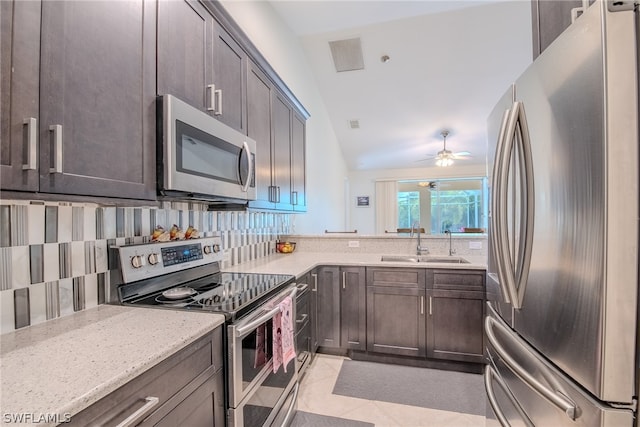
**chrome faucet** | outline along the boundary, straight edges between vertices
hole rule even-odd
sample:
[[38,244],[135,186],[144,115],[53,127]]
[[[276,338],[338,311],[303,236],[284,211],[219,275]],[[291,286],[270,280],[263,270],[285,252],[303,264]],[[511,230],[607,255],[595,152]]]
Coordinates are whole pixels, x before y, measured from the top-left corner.
[[455,255],[456,251],[455,249],[452,249],[452,232],[449,230],[445,230],[445,234],[449,234],[449,256]]
[[421,231],[420,233],[421,228],[419,222],[415,222],[412,227],[411,229],[411,233],[412,235],[414,231],[417,232],[417,243],[416,254],[419,255],[425,254],[429,254],[429,252],[428,248],[424,247],[421,246]]

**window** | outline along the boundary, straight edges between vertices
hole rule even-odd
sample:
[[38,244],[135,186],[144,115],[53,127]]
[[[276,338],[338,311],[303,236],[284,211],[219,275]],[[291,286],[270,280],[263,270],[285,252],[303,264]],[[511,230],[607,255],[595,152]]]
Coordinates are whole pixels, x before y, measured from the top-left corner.
[[463,232],[468,228],[481,229],[486,229],[487,205],[486,178],[470,178],[468,179],[443,179],[427,181],[402,181],[398,183],[397,201],[398,205],[398,228],[410,228],[413,224],[418,223],[432,234],[441,234],[448,230],[455,232]]

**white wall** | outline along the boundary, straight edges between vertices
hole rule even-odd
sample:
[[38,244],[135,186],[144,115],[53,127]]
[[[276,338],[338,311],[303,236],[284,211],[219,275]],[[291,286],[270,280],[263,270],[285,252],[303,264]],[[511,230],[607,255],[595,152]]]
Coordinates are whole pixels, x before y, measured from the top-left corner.
[[310,113],[310,117],[307,122],[306,172],[307,176],[307,214],[294,215],[292,232],[300,234],[321,234],[325,229],[336,230],[345,230],[345,181],[348,171],[326,109],[301,45],[297,37],[286,25],[267,1],[223,0],[222,4],[232,17],[299,100]]
[[[358,233],[367,235],[375,234],[375,182],[381,180],[429,179],[444,178],[481,177],[486,176],[486,165],[455,165],[451,167],[408,168],[398,169],[385,169],[362,171],[353,171],[349,174],[350,202],[349,210],[350,214],[346,229],[357,229]],[[356,196],[369,195],[371,207],[366,208],[359,208],[355,207]]]

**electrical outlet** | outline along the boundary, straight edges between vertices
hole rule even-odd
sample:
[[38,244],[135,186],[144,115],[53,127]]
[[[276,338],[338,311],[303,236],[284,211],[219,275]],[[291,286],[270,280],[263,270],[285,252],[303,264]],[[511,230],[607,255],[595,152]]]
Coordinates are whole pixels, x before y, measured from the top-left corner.
[[359,241],[348,241],[348,247],[351,248],[357,248],[361,245],[359,245]]
[[482,242],[480,241],[471,241],[473,242],[469,242],[469,249],[473,249],[478,250],[482,249]]

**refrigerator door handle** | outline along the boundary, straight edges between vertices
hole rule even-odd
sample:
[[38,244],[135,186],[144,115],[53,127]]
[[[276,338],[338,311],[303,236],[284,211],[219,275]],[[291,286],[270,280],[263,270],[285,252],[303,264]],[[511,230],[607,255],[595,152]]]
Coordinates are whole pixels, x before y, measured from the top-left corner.
[[[530,354],[529,350],[520,343],[517,338],[513,336],[513,332],[490,316],[485,317],[485,332],[489,342],[511,371],[543,397],[560,409],[572,420],[579,418],[581,414],[581,410],[576,404],[560,391],[554,390],[541,383],[521,366],[504,348],[495,336],[494,329],[500,330],[504,336],[508,338],[514,346],[521,348],[524,353],[528,355]],[[545,372],[547,368],[542,364],[532,354],[531,359],[539,368],[541,372]],[[551,376],[546,373],[545,377]]]
[[[516,101],[513,105],[508,122],[505,137],[505,141],[500,161],[499,182],[500,194],[498,210],[498,233],[500,255],[499,259],[502,266],[504,279],[511,298],[511,304],[516,309],[522,308],[529,270],[533,240],[534,202],[533,160],[532,156],[527,122],[522,102]],[[522,196],[521,206],[524,211],[524,221],[520,222],[519,235],[521,236],[519,249],[516,253],[519,259],[513,259],[508,250],[509,246],[507,204],[505,192],[508,187],[509,165],[515,154],[519,157],[515,159],[520,170],[520,180],[512,185],[518,185]],[[520,136],[520,145],[516,148],[516,131]]]
[[516,113],[519,126],[521,146],[519,152],[521,156],[522,183],[523,197],[525,213],[524,217],[525,219],[521,224],[521,231],[520,235],[524,236],[521,240],[522,244],[521,257],[518,267],[517,276],[517,289],[514,295],[517,299],[516,308],[521,308],[523,304],[525,291],[527,285],[532,253],[533,241],[533,233],[535,217],[535,194],[533,170],[533,160],[529,130],[523,102],[516,102],[514,106]]
[[526,427],[536,427],[526,414],[517,401],[502,378],[497,373],[492,365],[488,364],[485,368],[484,377],[484,381],[487,398],[492,409],[502,427],[511,427],[511,426],[501,409],[495,395],[493,385],[494,381],[503,391],[520,416],[523,422]]
[[515,269],[514,264],[509,252],[508,217],[508,200],[507,195],[509,179],[509,165],[513,155],[514,147],[514,132],[517,112],[515,103],[509,111],[507,121],[497,164],[497,185],[499,194],[496,203],[496,210],[495,214],[496,218],[496,241],[498,272],[501,287],[506,288],[510,299],[510,302],[514,308],[521,308],[517,304],[517,291],[515,283]]
[[491,243],[491,249],[497,262],[495,267],[497,271],[489,273],[492,277],[499,285],[506,303],[511,303],[511,292],[507,285],[507,281],[504,271],[505,266],[503,257],[504,249],[501,245],[501,239],[498,238],[500,220],[502,213],[500,210],[500,202],[503,195],[501,184],[502,160],[507,125],[512,109],[507,109],[504,113],[502,119],[498,140],[497,139],[494,167],[492,173],[492,184],[493,192],[491,210],[491,226],[492,232],[490,233]]

